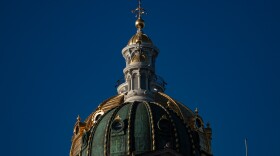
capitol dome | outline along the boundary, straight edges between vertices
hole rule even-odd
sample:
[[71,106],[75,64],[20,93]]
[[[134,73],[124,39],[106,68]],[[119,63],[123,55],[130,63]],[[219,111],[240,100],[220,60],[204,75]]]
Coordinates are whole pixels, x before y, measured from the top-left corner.
[[[201,153],[200,147],[204,147],[204,152],[210,152],[211,129],[208,127],[204,128],[204,123],[199,115],[167,95],[163,93],[156,93],[154,102],[139,101],[129,102],[124,102],[124,95],[115,96],[105,101],[83,122],[81,122],[79,117],[75,125],[73,137],[80,136],[76,142],[80,142],[77,144],[73,144],[71,149],[80,149],[71,155],[74,155],[91,156],[112,155],[120,156],[125,155],[177,155],[196,156],[196,153]],[[199,143],[199,139],[203,139],[203,144]]]
[[148,36],[144,34],[142,30],[145,24],[141,17],[144,11],[139,0],[138,8],[134,11],[138,13],[136,23],[137,32],[130,40],[127,46],[123,48],[122,54],[126,62],[126,66],[123,71],[124,75],[124,81],[118,81],[117,89],[118,95],[111,97],[100,104],[83,122],[79,115],[74,126],[70,156],[128,156],[132,155],[139,156],[212,156],[211,146],[212,132],[209,124],[205,124],[197,110],[193,111],[181,103],[164,93],[166,84],[164,80],[155,73],[155,61],[159,52]]

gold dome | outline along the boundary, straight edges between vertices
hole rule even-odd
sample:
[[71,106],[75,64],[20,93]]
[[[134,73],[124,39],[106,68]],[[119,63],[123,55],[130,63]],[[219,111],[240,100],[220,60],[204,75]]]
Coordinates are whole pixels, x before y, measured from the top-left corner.
[[129,40],[128,45],[137,44],[153,44],[151,40],[147,35],[143,33],[142,29],[143,29],[145,25],[144,21],[141,17],[139,18],[135,21],[135,27],[138,29],[136,34]]
[[141,43],[139,44],[153,44],[150,38],[145,34],[144,34],[140,31],[139,31],[133,36],[132,37],[129,41],[128,44],[129,45]]

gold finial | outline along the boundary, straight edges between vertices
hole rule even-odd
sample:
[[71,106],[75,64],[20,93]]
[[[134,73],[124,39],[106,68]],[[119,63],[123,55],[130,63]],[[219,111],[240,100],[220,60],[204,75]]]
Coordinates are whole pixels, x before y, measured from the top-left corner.
[[197,107],[195,110],[196,115],[198,115],[199,112]]
[[137,18],[140,19],[142,15],[142,14],[146,14],[145,10],[146,9],[142,8],[142,2],[141,1],[143,0],[138,0],[138,7],[134,10],[132,10],[132,13],[135,13]]
[[80,115],[77,116],[77,121],[80,122],[81,120]]
[[136,28],[139,30],[143,29],[145,25],[143,18],[142,20],[142,15],[145,14],[146,14],[144,7],[143,9],[142,6],[141,0],[138,0],[138,7],[134,10],[132,10],[132,13],[135,13],[137,18],[136,22],[135,23]]
[[120,115],[118,115],[115,117],[115,121],[116,120],[120,121],[121,119]]

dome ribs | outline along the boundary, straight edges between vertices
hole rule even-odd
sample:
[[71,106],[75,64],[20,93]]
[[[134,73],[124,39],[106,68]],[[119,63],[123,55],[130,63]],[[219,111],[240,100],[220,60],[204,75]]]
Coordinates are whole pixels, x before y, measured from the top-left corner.
[[181,139],[179,140],[180,148],[179,146],[180,152],[184,155],[193,156],[193,150],[195,150],[192,145],[194,144],[191,134],[191,132],[188,128],[188,126],[184,120],[185,119],[180,118],[177,113],[173,111],[169,108],[168,109],[170,110],[170,114],[178,130],[178,137]]
[[114,108],[123,103],[124,97],[123,95],[118,95],[111,97],[102,102],[94,112],[93,112],[86,118],[85,123],[87,123],[87,129],[90,129],[94,124],[91,119],[93,118],[91,117],[95,117],[94,116],[98,111],[99,110],[103,110],[104,112],[105,113],[110,110]]
[[115,111],[116,108],[106,112],[109,112],[105,114],[103,118],[102,118],[98,124],[97,124],[93,126],[97,128],[92,133],[91,146],[89,146],[90,150],[88,156],[100,156],[104,155],[104,147],[105,143],[106,129],[107,123],[110,119],[110,118]]
[[120,156],[129,155],[127,156],[136,155],[160,155],[169,154],[193,156],[200,156],[200,150],[199,141],[195,132],[191,127],[189,123],[193,121],[186,118],[191,118],[189,110],[181,110],[183,116],[175,109],[186,109],[180,103],[174,104],[175,100],[172,101],[166,97],[158,94],[155,102],[139,101],[120,103],[114,103],[118,101],[116,97],[107,101],[98,108],[93,114],[95,115],[102,110],[103,106],[107,106],[109,104],[116,104],[115,106],[105,112],[97,119],[89,130],[87,130],[87,136],[83,137],[81,150],[80,154],[83,156]]
[[160,92],[158,92],[159,94],[160,95],[164,97],[168,100],[167,102],[167,106],[172,108],[177,114],[179,117],[183,119],[184,117],[184,116],[180,108],[176,102],[176,101],[172,99],[172,98],[165,94]]
[[134,126],[130,126],[134,124],[134,122],[133,122],[135,119],[135,114],[136,108],[138,104],[137,102],[133,102],[130,108],[128,118],[128,126],[127,131],[128,129],[127,143],[128,147],[127,148],[127,155],[131,155],[132,153],[135,149],[134,137],[132,137],[130,136],[134,136]]
[[114,119],[115,119],[116,115],[118,112],[124,105],[121,105],[117,106],[115,110],[111,116],[108,122],[107,123],[106,129],[105,131],[104,150],[104,156],[110,156],[110,142],[111,132],[111,128],[110,128]]
[[[193,119],[196,117],[195,113],[187,107],[165,94],[160,92],[157,92],[154,97],[154,102],[142,101],[124,102],[124,96],[120,95],[112,97],[100,104],[98,108],[87,119],[87,127],[81,141],[80,155],[85,156],[107,156],[142,155],[167,154],[169,153],[186,155],[191,156],[201,156],[200,138],[197,140],[196,130],[192,127],[194,123]],[[96,117],[100,111],[104,112],[100,117]],[[116,127],[114,129],[115,121],[120,121]],[[78,150],[73,150],[74,152]]]
[[[179,150],[180,145],[178,135],[177,129],[175,124],[169,111],[163,106],[162,105],[155,102],[151,102],[154,104],[160,107],[164,110],[168,117],[167,117],[170,121],[172,125],[171,134],[171,147],[172,145],[174,149],[175,146],[176,151],[179,152],[180,152],[180,148]],[[168,146],[168,145],[164,148],[171,148],[169,147]]]
[[151,107],[150,107],[148,102],[144,102],[145,105],[148,111],[150,117],[149,118],[149,122],[151,126],[151,130],[152,144],[151,151],[155,151],[156,149],[156,144],[155,135],[154,120],[152,112]]
[[98,122],[94,125],[95,126],[91,128],[89,137],[87,145],[88,145],[87,148],[87,156],[91,156],[91,148],[90,148],[92,145],[93,135],[94,135],[97,128],[102,119],[111,111],[113,110],[108,110],[110,111],[105,112],[103,116],[101,116],[101,119],[97,121]]

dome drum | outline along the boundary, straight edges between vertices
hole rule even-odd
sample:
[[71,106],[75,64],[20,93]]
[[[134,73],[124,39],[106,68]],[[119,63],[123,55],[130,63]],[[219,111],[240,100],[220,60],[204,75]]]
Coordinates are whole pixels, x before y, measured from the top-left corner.
[[[125,82],[118,84],[117,85],[117,90],[118,94],[127,94],[131,89],[131,94],[136,95],[147,95],[148,92],[163,92],[165,91],[165,87],[166,83],[163,79],[158,76],[155,76],[154,80],[145,80],[147,81],[146,84],[148,86],[143,87],[139,86],[137,86],[141,88],[134,88],[133,90],[132,85],[131,78],[128,78]],[[132,91],[135,90],[134,92]],[[144,83],[143,81],[142,83]],[[141,81],[141,78],[140,79]],[[140,89],[142,90],[139,90]],[[140,91],[137,91],[138,90]]]

